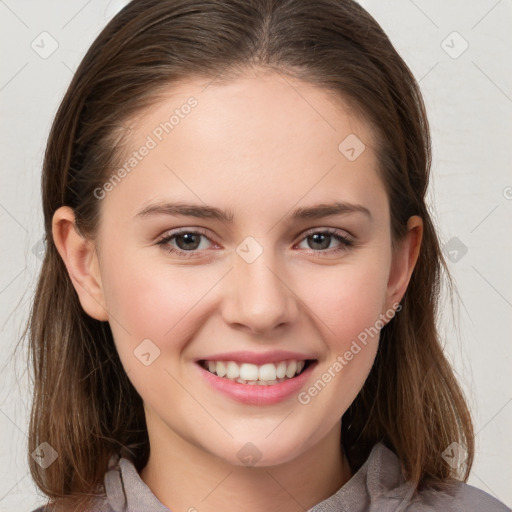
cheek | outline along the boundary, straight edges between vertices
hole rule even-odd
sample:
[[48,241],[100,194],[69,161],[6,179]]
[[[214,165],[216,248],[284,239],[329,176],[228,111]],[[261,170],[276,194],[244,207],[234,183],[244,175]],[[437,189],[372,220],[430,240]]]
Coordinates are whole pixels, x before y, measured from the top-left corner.
[[[181,381],[183,377],[181,373],[182,368],[178,363],[184,349],[193,337],[199,322],[198,313],[201,309],[201,300],[219,279],[211,274],[195,273],[190,269],[181,268],[171,269],[167,266],[152,266],[133,260],[123,259],[112,268],[105,286],[109,310],[112,314],[109,321],[117,351],[127,375],[141,397],[158,408],[159,401],[165,396],[172,397],[173,403],[182,402],[190,405],[180,385],[170,376],[169,372]],[[188,415],[194,411],[187,410]]]
[[319,366],[315,379],[298,395],[298,400],[313,417],[326,415],[323,424],[331,425],[341,417],[356,397],[364,384],[374,362],[378,347],[380,330],[377,328],[385,298],[387,279],[386,267],[375,261],[371,264],[360,265],[348,265],[343,268],[339,267],[329,275],[325,274],[316,281],[315,292],[309,296],[309,306],[317,314],[312,316],[315,320],[317,329],[321,332],[326,356]]
[[387,257],[379,258],[374,255],[353,265],[348,264],[332,268],[330,272],[321,271],[317,272],[316,279],[312,276],[310,282],[314,282],[316,286],[310,286],[307,303],[314,313],[319,325],[330,345],[331,349],[341,350],[362,332],[376,323],[385,303],[388,277]]
[[192,312],[194,307],[213,285],[215,280],[203,274],[201,281],[188,269],[177,269],[171,272],[168,267],[158,268],[153,268],[143,263],[130,265],[125,262],[111,273],[107,284],[105,285],[108,309],[119,323],[135,336],[154,339],[157,344],[172,336],[173,330],[182,332],[188,315]]
[[163,350],[180,351],[193,335],[199,323],[198,315],[205,315],[204,309],[208,295],[219,281],[223,274],[221,270],[198,271],[197,267],[161,264],[157,265],[148,264],[147,260],[136,256],[132,257],[126,255],[113,262],[106,262],[104,274],[108,277],[103,283],[112,330],[120,353],[132,352],[144,339],[150,339]]
[[317,379],[310,388],[305,390],[299,398],[300,402],[317,409],[319,413],[327,409],[333,422],[343,414],[358,394],[366,379],[375,359],[378,347],[381,322],[381,313],[385,304],[387,284],[389,272],[390,251],[385,250],[379,251],[376,246],[349,263],[332,268],[330,272],[317,273],[314,287],[309,297],[308,305],[316,313],[315,318],[317,328],[322,334],[326,358],[319,369]]

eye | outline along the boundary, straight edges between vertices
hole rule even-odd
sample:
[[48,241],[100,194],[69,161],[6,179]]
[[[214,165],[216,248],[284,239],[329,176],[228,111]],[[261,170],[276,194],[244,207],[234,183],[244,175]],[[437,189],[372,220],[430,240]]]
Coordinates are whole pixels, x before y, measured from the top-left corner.
[[[201,247],[201,238],[211,241],[204,230],[180,230],[182,231],[168,233],[158,240],[157,245],[161,246],[166,252],[174,254],[181,258],[190,258],[200,256],[201,251],[208,247]],[[309,247],[316,256],[321,256],[325,253],[335,253],[347,250],[354,245],[354,240],[344,232],[331,228],[307,232],[303,240],[308,242]],[[340,246],[333,248],[329,248],[333,240],[338,242]]]
[[[205,238],[210,241],[211,241],[204,231],[200,230],[193,231],[191,230],[183,230],[178,232],[166,234],[156,244],[163,247],[168,252],[176,255],[180,257],[188,258],[196,256],[195,252],[205,248],[201,246],[201,237]],[[173,240],[177,247],[170,245]]]
[[[329,253],[343,251],[347,250],[354,245],[354,241],[347,233],[331,228],[307,232],[304,241],[308,241],[308,246],[316,253]],[[338,242],[340,246],[333,248],[329,248],[333,240]],[[319,257],[322,254],[318,254]]]

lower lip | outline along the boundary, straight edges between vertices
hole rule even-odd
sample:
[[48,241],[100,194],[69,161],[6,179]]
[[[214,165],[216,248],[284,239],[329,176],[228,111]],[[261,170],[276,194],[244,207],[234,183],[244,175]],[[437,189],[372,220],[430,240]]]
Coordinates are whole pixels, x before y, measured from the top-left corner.
[[305,384],[313,369],[316,365],[316,361],[311,363],[300,375],[277,384],[271,385],[257,385],[242,384],[223,377],[219,377],[205,369],[198,362],[196,365],[209,386],[218,391],[241,403],[255,405],[270,405],[278,403],[297,393]]

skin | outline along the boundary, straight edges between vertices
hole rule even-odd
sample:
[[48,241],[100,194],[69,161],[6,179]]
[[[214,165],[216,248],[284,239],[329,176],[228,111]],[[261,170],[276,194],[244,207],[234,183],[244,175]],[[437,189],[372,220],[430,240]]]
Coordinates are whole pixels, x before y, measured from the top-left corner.
[[[152,455],[140,476],[164,505],[175,511],[296,511],[308,509],[336,492],[354,473],[340,447],[341,418],[360,390],[373,364],[378,344],[377,335],[305,406],[294,396],[275,405],[256,406],[238,403],[208,387],[197,375],[193,360],[205,355],[240,350],[259,352],[281,349],[316,355],[318,362],[304,390],[323,375],[359,335],[402,299],[417,259],[423,231],[420,217],[410,217],[405,238],[392,246],[388,198],[379,174],[371,128],[345,105],[317,87],[272,73],[248,72],[230,83],[216,84],[197,79],[182,84],[132,122],[127,147],[133,151],[141,146],[152,131],[192,95],[199,103],[101,202],[101,219],[95,243],[77,234],[72,210],[66,206],[56,210],[53,221],[53,236],[86,313],[99,320],[109,321],[123,366],[144,402]],[[231,224],[212,219],[164,215],[136,217],[138,211],[154,203],[178,200],[230,210],[235,215]],[[293,209],[340,200],[367,207],[371,216],[358,212],[286,224],[286,217]],[[157,240],[176,228],[204,229],[207,233],[194,248],[196,256],[185,258],[167,252]],[[367,147],[354,161],[349,161],[337,148],[349,134],[355,134]],[[356,244],[336,252],[343,245],[333,237],[318,241],[303,233],[313,228],[317,234],[330,227],[352,237]],[[160,355],[147,367],[134,356],[134,349],[147,337],[160,349]],[[264,250],[256,260],[248,264],[235,250],[250,235]],[[236,454],[248,441],[255,445],[262,456],[255,466],[246,467]],[[175,238],[166,245],[185,251],[187,246]]]

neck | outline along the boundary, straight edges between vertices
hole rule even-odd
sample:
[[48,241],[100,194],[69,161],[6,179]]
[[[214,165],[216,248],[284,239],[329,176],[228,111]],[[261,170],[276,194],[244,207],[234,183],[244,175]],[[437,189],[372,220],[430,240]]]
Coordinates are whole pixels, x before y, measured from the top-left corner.
[[173,433],[165,426],[156,427],[154,432],[148,430],[151,448],[148,463],[140,473],[142,479],[161,503],[171,510],[214,512],[221,510],[225,512],[258,512],[262,511],[296,512],[306,510],[331,496],[351,478],[352,472],[341,446],[341,421],[319,443],[290,461],[276,466],[260,467],[235,466],[205,451]]

